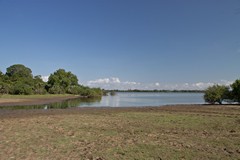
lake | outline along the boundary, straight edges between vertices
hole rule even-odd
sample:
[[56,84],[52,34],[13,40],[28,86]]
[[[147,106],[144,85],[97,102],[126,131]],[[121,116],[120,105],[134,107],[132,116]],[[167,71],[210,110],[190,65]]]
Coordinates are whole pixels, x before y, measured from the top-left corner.
[[96,102],[85,102],[87,103],[82,102],[79,106],[86,107],[99,107],[103,106],[112,107],[132,107],[153,106],[159,106],[173,104],[204,104],[203,93],[165,93],[145,92],[119,92],[114,96],[104,96],[100,101]]
[[0,108],[17,109],[41,109],[60,108],[81,107],[134,107],[155,106],[171,105],[178,104],[204,104],[203,93],[165,93],[145,92],[117,92],[115,96],[103,96],[102,98],[88,99],[83,99],[81,98],[69,100],[66,101],[49,104],[44,105],[24,106],[18,106],[0,107]]

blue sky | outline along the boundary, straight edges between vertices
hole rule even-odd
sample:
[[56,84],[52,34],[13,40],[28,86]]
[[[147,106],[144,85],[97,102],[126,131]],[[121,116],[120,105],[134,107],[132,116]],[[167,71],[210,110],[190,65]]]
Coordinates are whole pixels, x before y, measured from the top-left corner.
[[48,76],[61,67],[77,75],[81,84],[92,86],[98,86],[106,88],[116,88],[125,89],[129,88],[150,89],[200,89],[215,83],[228,84],[233,81],[240,78],[240,6],[240,0],[124,0],[10,0],[0,0],[0,53],[1,57],[0,70],[4,73],[6,68],[13,64],[23,64],[32,69],[34,75]]

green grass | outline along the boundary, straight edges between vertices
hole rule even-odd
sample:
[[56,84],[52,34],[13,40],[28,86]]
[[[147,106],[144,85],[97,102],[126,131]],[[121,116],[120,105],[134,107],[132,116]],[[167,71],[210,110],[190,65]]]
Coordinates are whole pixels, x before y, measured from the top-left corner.
[[[181,111],[183,112],[165,111],[149,111],[145,112],[141,111],[119,111],[97,110],[85,112],[81,111],[68,114],[60,114],[12,118],[4,118],[0,119],[0,159],[39,159],[95,159],[99,157],[103,159],[138,159],[143,160],[147,159],[151,160],[160,159],[239,159],[240,155],[240,119],[238,115],[240,115],[240,108],[234,109],[234,115],[230,107],[229,110],[216,110],[217,113],[197,112]],[[205,111],[209,111],[206,107]]]

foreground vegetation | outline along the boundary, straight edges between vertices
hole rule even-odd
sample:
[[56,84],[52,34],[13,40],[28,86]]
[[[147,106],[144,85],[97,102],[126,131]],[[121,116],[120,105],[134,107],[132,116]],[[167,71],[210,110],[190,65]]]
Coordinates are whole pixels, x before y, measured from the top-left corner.
[[169,107],[149,108],[138,108],[132,109],[128,108],[114,109],[109,108],[105,109],[93,109],[86,108],[84,109],[52,110],[6,111],[1,111],[0,122],[0,159],[100,159],[192,159],[238,159],[240,155],[240,108],[236,106],[178,106],[174,107],[168,106]]
[[11,66],[6,69],[7,70],[5,74],[3,74],[0,70],[0,94],[24,95],[43,94],[69,94],[80,95],[86,97],[99,97],[103,94],[101,89],[99,88],[91,88],[84,86],[78,84],[78,80],[77,76],[70,72],[68,72],[63,69],[59,69],[50,75],[48,81],[46,82],[43,81],[41,75],[33,76],[32,73],[31,69],[21,64],[16,64]]

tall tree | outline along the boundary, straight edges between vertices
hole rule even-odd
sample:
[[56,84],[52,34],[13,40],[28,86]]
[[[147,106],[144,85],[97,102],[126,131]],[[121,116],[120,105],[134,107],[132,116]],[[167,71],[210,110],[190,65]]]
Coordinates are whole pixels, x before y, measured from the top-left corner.
[[223,86],[219,85],[215,85],[208,87],[205,91],[204,98],[205,102],[207,102],[213,104],[217,103],[222,104],[222,102],[223,100],[228,98],[229,92],[229,91],[228,87],[221,85]]
[[33,90],[35,94],[46,94],[47,92],[45,88],[46,84],[42,79],[40,75],[36,76],[35,76],[33,80],[34,84]]
[[236,80],[231,86],[232,90],[232,94],[234,101],[240,102],[240,79]]
[[1,80],[0,81],[0,94],[8,94],[10,91],[10,85],[6,83]]
[[12,93],[18,95],[29,95],[33,94],[33,88],[29,85],[21,81],[16,82],[13,86]]
[[7,68],[6,77],[6,79],[5,77],[7,83],[10,84],[11,88],[12,88],[11,91],[12,94],[33,94],[33,90],[34,84],[33,77],[31,69],[21,64],[16,64]]
[[71,88],[71,86],[79,86],[78,81],[78,80],[77,76],[70,72],[67,72],[63,69],[58,69],[58,70],[54,72],[54,73],[50,75],[47,84],[48,82],[48,90],[53,92],[53,93],[57,92],[58,93],[66,93],[69,88]]
[[17,64],[13,65],[7,68],[7,70],[6,75],[10,77],[15,77],[20,78],[18,77],[24,78],[22,77],[27,78],[32,78],[33,76],[32,77],[32,72],[30,68],[23,66],[25,65],[20,64]]
[[4,81],[3,80],[3,76],[4,76],[2,72],[0,70],[0,82]]

